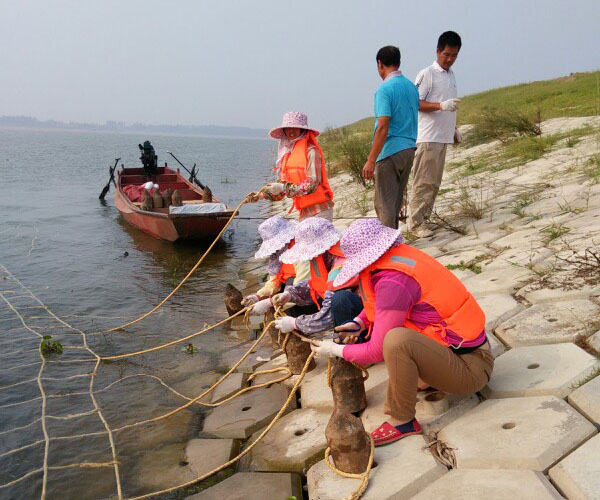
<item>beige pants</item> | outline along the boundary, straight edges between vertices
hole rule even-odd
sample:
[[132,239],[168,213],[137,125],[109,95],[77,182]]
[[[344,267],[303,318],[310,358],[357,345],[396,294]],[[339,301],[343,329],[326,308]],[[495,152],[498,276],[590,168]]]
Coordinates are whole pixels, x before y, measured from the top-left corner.
[[404,193],[409,178],[410,172],[413,162],[415,149],[411,149],[403,150],[376,163],[374,175],[375,181],[375,210],[379,219],[383,225],[393,228],[398,228],[398,221]]
[[423,223],[431,215],[436,197],[442,180],[447,144],[441,143],[418,143],[413,166],[413,178],[412,187],[409,198],[408,215],[408,225],[411,230]]
[[406,328],[396,328],[389,331],[384,340],[383,348],[385,362],[389,377],[385,413],[403,422],[411,420],[415,417],[418,377],[434,388],[446,393],[469,394],[481,390],[489,380],[493,369],[494,359],[489,349],[489,343],[467,354],[458,355],[452,350],[417,332]]

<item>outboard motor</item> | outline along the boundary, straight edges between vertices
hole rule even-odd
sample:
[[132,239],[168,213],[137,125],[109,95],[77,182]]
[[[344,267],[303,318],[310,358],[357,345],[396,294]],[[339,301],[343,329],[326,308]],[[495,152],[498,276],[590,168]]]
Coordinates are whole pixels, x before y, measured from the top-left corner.
[[141,152],[140,160],[142,161],[144,171],[147,176],[156,176],[158,163],[154,148],[150,142],[151,141],[145,141],[142,146],[141,144],[137,144]]

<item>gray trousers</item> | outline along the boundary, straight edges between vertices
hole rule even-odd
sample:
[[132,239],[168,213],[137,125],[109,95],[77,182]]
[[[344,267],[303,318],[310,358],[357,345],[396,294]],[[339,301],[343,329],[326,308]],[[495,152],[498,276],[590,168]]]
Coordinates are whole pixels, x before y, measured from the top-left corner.
[[383,225],[393,228],[398,228],[398,221],[404,193],[409,177],[415,153],[415,148],[400,151],[376,163],[374,175],[375,181],[375,201],[374,199],[375,210],[379,219]]
[[442,179],[446,154],[447,144],[443,143],[418,143],[414,161],[412,189],[410,193],[408,211],[408,227],[411,230],[423,223],[431,215]]

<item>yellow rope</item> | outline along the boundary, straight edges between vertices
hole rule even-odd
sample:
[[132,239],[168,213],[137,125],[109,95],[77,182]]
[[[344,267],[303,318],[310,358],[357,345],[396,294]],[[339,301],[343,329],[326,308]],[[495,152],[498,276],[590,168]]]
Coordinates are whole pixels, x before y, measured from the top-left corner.
[[330,454],[330,448],[328,447],[325,451],[325,456],[324,458],[325,462],[332,471],[341,476],[347,478],[358,479],[361,481],[357,489],[342,500],[357,500],[362,496],[368,485],[370,472],[372,468],[374,456],[374,451],[375,447],[373,438],[369,435],[370,441],[370,453],[368,463],[365,472],[358,474],[347,473],[340,470],[329,460]]
[[[288,397],[281,408],[269,424],[252,443],[235,457],[212,470],[194,479],[173,487],[130,498],[127,500],[143,500],[154,496],[168,493],[183,488],[190,486],[209,477],[218,472],[228,467],[236,462],[251,451],[264,437],[284,414],[288,406],[295,396],[295,394],[301,384],[315,353],[311,352]],[[369,465],[367,472],[371,469]],[[373,462],[371,458],[370,465]]]
[[234,318],[245,312],[247,308],[245,308],[221,321],[213,325],[182,338],[151,348],[139,351],[118,355],[103,357],[99,358],[103,361],[122,359],[143,354],[160,350],[185,341],[205,333],[232,320]]
[[233,213],[225,225],[208,248],[188,273],[172,291],[160,302],[151,310],[140,316],[136,319],[123,324],[101,332],[95,332],[98,333],[108,333],[123,329],[141,321],[155,312],[165,303],[170,299],[198,268],[205,258],[216,244],[222,235],[234,219],[242,205],[248,201],[248,197],[245,197],[240,203],[233,212]]

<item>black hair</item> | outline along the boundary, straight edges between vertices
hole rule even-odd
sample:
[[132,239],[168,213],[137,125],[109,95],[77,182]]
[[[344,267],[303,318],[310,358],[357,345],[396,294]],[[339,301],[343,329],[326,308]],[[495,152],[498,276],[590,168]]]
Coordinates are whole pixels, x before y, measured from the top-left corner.
[[461,38],[456,32],[452,31],[446,31],[440,35],[437,45],[437,49],[441,51],[447,46],[450,47],[456,47],[460,50],[462,43]]
[[387,67],[392,66],[400,67],[401,56],[399,48],[394,46],[383,46],[377,53],[376,57],[376,61],[380,61],[383,65]]

